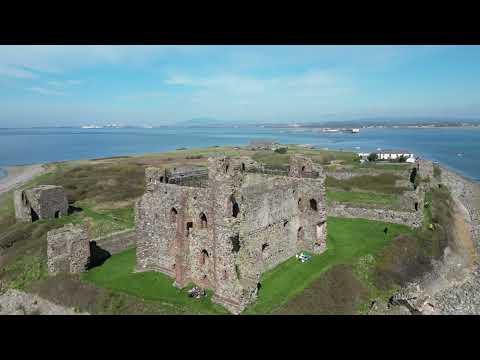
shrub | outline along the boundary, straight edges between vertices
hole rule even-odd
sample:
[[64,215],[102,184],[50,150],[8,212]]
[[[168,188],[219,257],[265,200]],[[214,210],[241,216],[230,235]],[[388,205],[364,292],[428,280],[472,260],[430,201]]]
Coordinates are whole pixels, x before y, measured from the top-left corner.
[[378,154],[374,153],[372,153],[368,155],[368,161],[373,162],[375,162],[378,158]]
[[285,147],[280,147],[282,148],[278,148],[274,150],[277,153],[282,154],[286,154],[287,152],[287,148]]

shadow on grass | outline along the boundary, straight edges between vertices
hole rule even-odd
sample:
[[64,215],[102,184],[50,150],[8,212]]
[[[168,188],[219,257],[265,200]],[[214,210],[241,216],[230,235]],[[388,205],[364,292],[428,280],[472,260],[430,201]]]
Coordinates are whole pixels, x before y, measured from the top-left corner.
[[88,268],[89,269],[90,269],[103,265],[107,259],[111,257],[111,253],[97,245],[96,241],[91,241],[90,244],[90,251],[91,255],[90,262]]

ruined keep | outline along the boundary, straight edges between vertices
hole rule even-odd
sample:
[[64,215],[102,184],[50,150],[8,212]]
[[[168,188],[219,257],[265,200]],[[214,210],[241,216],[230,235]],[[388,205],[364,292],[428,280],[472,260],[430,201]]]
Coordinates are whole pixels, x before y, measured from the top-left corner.
[[137,237],[136,255],[137,259],[136,271],[159,271],[175,279],[175,285],[181,288],[191,282],[214,291],[213,301],[222,305],[234,313],[239,313],[256,299],[261,274],[303,250],[320,253],[326,249],[326,218],[324,178],[322,170],[309,159],[301,156],[293,156],[288,171],[275,174],[249,158],[210,158],[208,169],[183,169],[183,173],[150,168],[146,169],[146,193],[137,201],[135,213]]
[[42,185],[34,188],[23,190],[18,190],[14,192],[14,203],[15,213],[17,221],[26,222],[33,222],[40,219],[57,218],[68,214],[68,201],[63,187],[51,185]]
[[79,273],[86,270],[90,262],[90,242],[87,229],[81,225],[68,224],[61,228],[52,230],[47,233],[47,263],[49,273],[53,275],[59,273]]

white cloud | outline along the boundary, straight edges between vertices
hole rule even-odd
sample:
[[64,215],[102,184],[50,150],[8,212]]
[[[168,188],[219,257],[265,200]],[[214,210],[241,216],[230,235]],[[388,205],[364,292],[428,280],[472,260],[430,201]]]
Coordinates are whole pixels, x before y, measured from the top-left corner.
[[38,45],[29,46],[20,45],[14,46],[0,46],[0,68],[9,64],[13,66],[28,68],[34,71],[56,74],[63,73],[69,70],[101,64],[113,65],[118,64],[141,65],[147,64],[155,57],[174,54],[202,51],[202,47],[182,46],[154,46],[124,45]]
[[349,80],[329,71],[316,70],[296,75],[270,77],[261,79],[248,76],[233,74],[224,74],[207,77],[197,77],[180,74],[172,76],[165,81],[166,85],[177,86],[190,86],[197,103],[203,100],[207,102],[214,101],[218,103],[220,99],[224,101],[237,100],[241,103],[255,103],[267,101],[269,103],[274,100],[281,101],[287,101],[293,98],[305,99],[312,98],[331,98],[343,94],[351,94],[354,89],[353,85]]
[[4,76],[22,79],[32,79],[36,77],[36,75],[29,71],[18,67],[6,65],[2,65],[0,62],[0,76]]
[[67,95],[67,94],[61,91],[52,90],[44,87],[34,86],[36,87],[32,87],[28,88],[28,90],[34,92],[44,95],[49,95],[62,96]]
[[150,91],[148,92],[138,92],[134,94],[123,95],[119,96],[118,97],[119,100],[139,100],[153,98],[160,98],[169,96],[170,95],[162,91]]

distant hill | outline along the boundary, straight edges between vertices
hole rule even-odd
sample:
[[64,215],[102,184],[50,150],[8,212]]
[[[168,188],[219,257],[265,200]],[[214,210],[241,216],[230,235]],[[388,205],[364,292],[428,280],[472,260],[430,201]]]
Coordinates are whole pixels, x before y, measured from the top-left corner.
[[198,117],[200,118],[195,118],[181,122],[180,121],[179,125],[190,126],[215,126],[228,125],[228,123],[224,121],[212,118],[204,117]]

